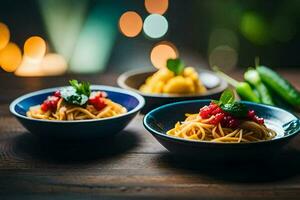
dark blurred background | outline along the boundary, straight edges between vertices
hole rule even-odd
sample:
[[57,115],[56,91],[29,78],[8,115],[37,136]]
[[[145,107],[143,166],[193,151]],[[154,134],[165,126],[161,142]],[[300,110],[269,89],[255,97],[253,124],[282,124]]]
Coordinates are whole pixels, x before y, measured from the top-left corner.
[[2,0],[0,8],[0,22],[4,23],[9,27],[11,34],[11,39],[22,48],[26,39],[33,35],[41,36],[47,43],[49,51],[61,54],[67,60],[69,72],[88,73],[103,71],[122,72],[132,68],[151,67],[150,53],[155,44],[162,41],[172,42],[177,48],[180,56],[184,59],[187,64],[202,67],[217,64],[225,70],[231,70],[237,68],[245,68],[254,65],[254,57],[259,56],[262,63],[274,68],[298,68],[300,62],[299,49],[300,41],[299,37],[300,5],[300,0],[269,0],[265,1],[255,0],[250,1],[228,0],[170,0],[168,8],[163,15],[168,22],[168,32],[160,38],[154,39],[141,32],[138,36],[130,38],[123,35],[119,30],[118,23],[121,15],[127,11],[135,11],[144,19],[149,15],[142,0],[103,1],[97,0],[32,0],[28,1]]

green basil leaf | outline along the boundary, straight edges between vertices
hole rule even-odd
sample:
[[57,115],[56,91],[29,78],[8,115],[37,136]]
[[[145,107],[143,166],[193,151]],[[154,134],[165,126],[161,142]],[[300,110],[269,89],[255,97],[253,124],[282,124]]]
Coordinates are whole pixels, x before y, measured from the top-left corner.
[[233,102],[233,103],[226,104],[222,104],[221,106],[222,110],[230,114],[235,117],[247,117],[248,111],[248,110],[247,106],[241,103],[237,102]]
[[171,71],[175,73],[175,75],[180,75],[183,71],[185,66],[183,62],[184,61],[182,61],[178,58],[174,59],[168,59],[167,62],[167,68]]
[[85,95],[85,96],[89,97],[91,92],[90,87],[90,83],[86,82],[84,82],[84,81],[80,83],[76,80],[72,79],[74,80],[70,80],[69,82],[71,86],[75,89],[77,94],[81,95]]
[[220,103],[218,104],[230,104],[234,102],[235,101],[235,97],[234,92],[230,89],[226,89],[222,94],[219,101]]
[[76,89],[77,91],[77,89],[79,86],[79,85],[78,81],[73,79],[74,80],[71,80],[69,81],[70,85]]
[[83,94],[89,97],[91,92],[90,87],[90,83],[86,82],[82,82],[80,86],[81,86],[81,94]]

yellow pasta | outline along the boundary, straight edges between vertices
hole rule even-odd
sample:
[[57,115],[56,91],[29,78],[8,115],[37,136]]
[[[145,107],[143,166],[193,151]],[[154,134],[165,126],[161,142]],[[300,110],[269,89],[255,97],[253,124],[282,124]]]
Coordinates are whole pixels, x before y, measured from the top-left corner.
[[52,110],[45,112],[42,110],[40,105],[30,107],[27,113],[26,113],[28,117],[39,119],[56,120],[69,120],[67,121],[74,120],[95,119],[106,118],[116,116],[127,112],[127,109],[119,104],[116,103],[108,99],[104,99],[104,101],[106,105],[103,109],[99,110],[98,110],[92,105],[88,105],[84,107],[73,105],[67,103],[61,98],[58,103],[57,106],[56,110],[52,111]]
[[51,95],[47,97],[42,104],[30,107],[26,114],[29,117],[37,119],[58,120],[65,120],[70,121],[75,120],[96,119],[112,117],[126,113],[127,109],[121,105],[107,98],[107,93],[100,91],[91,91],[90,83],[86,82],[79,82],[76,80],[70,80],[69,82],[71,86],[64,87],[57,90]]
[[224,143],[229,143],[252,142],[257,141],[270,140],[276,136],[276,132],[273,130],[268,128],[263,124],[259,124],[255,122],[246,120],[241,121],[239,126],[236,128],[228,128],[222,127],[221,122],[216,125],[210,123],[211,118],[209,119],[203,119],[197,114],[186,114],[187,118],[182,122],[176,122],[175,127],[168,131],[167,132],[168,135],[176,137],[188,139],[190,140],[205,141]]
[[152,93],[179,94],[196,94],[203,93],[207,90],[199,78],[198,74],[194,68],[192,67],[186,67],[180,75],[175,75],[175,73],[166,68],[163,68],[159,70],[151,76],[147,78],[145,82],[139,89],[141,92],[148,93]]

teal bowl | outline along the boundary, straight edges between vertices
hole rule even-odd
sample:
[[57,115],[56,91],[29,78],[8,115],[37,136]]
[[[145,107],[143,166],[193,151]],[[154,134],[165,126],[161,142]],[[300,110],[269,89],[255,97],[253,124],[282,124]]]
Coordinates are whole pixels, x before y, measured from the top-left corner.
[[265,119],[266,125],[277,132],[277,136],[273,140],[244,143],[217,143],[201,141],[196,141],[173,137],[166,134],[169,129],[173,128],[176,122],[185,120],[185,113],[197,113],[201,107],[209,104],[211,100],[192,100],[190,101],[186,101],[168,104],[157,108],[145,115],[143,122],[145,127],[166,149],[175,154],[202,160],[238,160],[263,159],[276,156],[284,146],[294,137],[300,132],[300,121],[296,116],[289,112],[279,108],[265,105],[248,102],[243,102],[250,108],[256,111],[257,114]]
[[40,104],[50,95],[60,88],[54,88],[46,89],[27,94],[20,97],[13,101],[10,105],[10,111],[29,132],[41,138],[74,140],[83,139],[94,139],[112,137],[126,127],[127,124],[135,117],[145,104],[144,98],[138,94],[118,88],[108,86],[92,85],[90,90],[98,90],[105,91],[110,99],[115,102],[118,103],[127,108],[128,112],[124,114],[113,117],[100,119],[81,120],[71,121],[45,120],[26,117],[26,113],[31,106]]

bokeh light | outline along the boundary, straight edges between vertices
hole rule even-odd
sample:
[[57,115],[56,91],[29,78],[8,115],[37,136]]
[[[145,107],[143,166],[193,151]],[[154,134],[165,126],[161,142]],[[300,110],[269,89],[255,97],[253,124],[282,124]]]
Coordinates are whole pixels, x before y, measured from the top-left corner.
[[143,29],[145,34],[149,37],[155,39],[163,37],[166,34],[168,30],[168,22],[164,16],[157,14],[151,14],[145,19]]
[[19,66],[22,60],[22,54],[20,49],[16,44],[12,43],[8,43],[5,48],[0,51],[0,65],[4,70],[8,72],[12,72],[16,70]]
[[51,44],[51,45],[56,51],[56,53],[63,55],[66,60],[70,60],[72,56],[78,37],[86,19],[86,16],[88,12],[89,1],[85,0],[73,1],[75,0],[35,0],[39,7],[39,12],[42,17],[44,27],[47,34],[47,38]]
[[173,59],[178,57],[178,51],[174,44],[171,44],[173,43],[167,41],[163,41],[155,45],[152,50],[150,54],[150,58],[152,63],[154,66],[155,67],[159,69],[162,68],[166,67],[166,63],[169,58],[173,58]]
[[109,59],[113,49],[116,39],[118,31],[115,25],[118,21],[118,12],[112,12],[113,8],[111,7],[113,4],[105,6],[99,2],[98,2],[89,13],[90,14],[86,17],[86,21],[77,40],[70,62],[70,71],[77,73],[95,73],[104,70],[107,65]]
[[233,31],[229,29],[224,29],[226,28],[220,29],[219,28],[213,30],[209,38],[209,46],[208,51],[211,52],[212,50],[218,46],[223,45],[227,45],[237,50],[239,49],[239,42],[237,34]]
[[10,38],[10,33],[8,27],[4,24],[0,22],[0,50],[4,48],[9,42]]
[[60,75],[64,73],[67,69],[67,63],[64,57],[58,54],[52,53],[48,53],[50,54],[46,54],[41,63],[41,68],[45,75]]
[[46,45],[45,40],[38,36],[33,36],[29,38],[28,38],[25,43],[24,46],[24,55],[33,59],[36,59],[41,60],[44,56],[46,52]]
[[127,11],[120,17],[119,24],[120,31],[126,36],[129,37],[134,37],[138,35],[141,31],[143,26],[143,22],[141,16],[137,13],[133,11]]
[[23,57],[22,61],[20,65],[15,72],[15,75],[20,76],[32,77],[35,76],[43,76],[44,74],[43,69],[42,71],[41,64],[42,60],[38,59],[32,59],[32,58],[25,55],[23,55]]
[[161,15],[165,13],[168,8],[169,2],[168,0],[145,0],[145,7],[148,12],[152,14],[159,14]]
[[214,66],[215,65],[222,68],[224,70],[228,70],[232,69],[236,66],[238,58],[238,55],[236,50],[231,47],[227,45],[221,45],[212,50],[209,56],[209,62],[210,66]]
[[253,43],[259,45],[263,45],[269,43],[271,38],[270,35],[270,28],[265,20],[262,16],[257,13],[253,12],[246,12],[242,17],[240,27],[241,32],[244,36],[247,39]]

